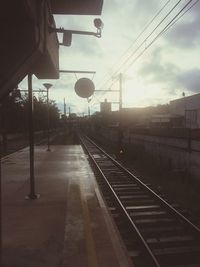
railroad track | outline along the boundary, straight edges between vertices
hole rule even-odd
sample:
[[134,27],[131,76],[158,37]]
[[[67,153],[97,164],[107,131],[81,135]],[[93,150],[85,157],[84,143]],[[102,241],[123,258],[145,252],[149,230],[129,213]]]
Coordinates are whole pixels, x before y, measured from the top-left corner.
[[171,205],[163,199],[145,184],[99,147],[90,139],[85,136],[80,136],[81,143],[89,155],[91,164],[94,168],[96,176],[104,198],[118,228],[122,238],[133,261],[135,267],[148,267],[153,266],[166,267],[170,266],[177,267],[200,267],[200,229],[187,219],[183,214],[176,210],[176,205]]

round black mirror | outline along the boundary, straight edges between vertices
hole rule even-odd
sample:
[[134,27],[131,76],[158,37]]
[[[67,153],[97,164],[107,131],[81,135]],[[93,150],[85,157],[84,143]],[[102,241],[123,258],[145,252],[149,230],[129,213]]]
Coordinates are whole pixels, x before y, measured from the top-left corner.
[[77,95],[83,98],[89,98],[94,92],[95,88],[94,84],[91,79],[85,78],[80,78],[75,84],[75,91]]

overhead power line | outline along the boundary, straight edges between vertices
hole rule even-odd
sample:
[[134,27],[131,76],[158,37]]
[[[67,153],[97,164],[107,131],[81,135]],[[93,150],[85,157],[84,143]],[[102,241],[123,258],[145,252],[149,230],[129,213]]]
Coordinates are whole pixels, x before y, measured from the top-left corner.
[[[119,62],[121,60],[123,60],[123,57],[127,57],[128,56],[127,54],[133,47],[140,38],[147,30],[152,24],[161,13],[167,6],[172,0],[168,0],[159,10],[153,17],[145,26],[143,29],[137,36],[133,42],[120,57],[120,59],[115,63],[111,69],[112,69],[117,65],[115,64],[120,64],[120,66],[124,63],[122,61],[121,65]],[[109,79],[110,81],[110,78]]]
[[[148,48],[150,48],[157,39],[168,30],[182,17],[195,5],[200,1],[198,0],[196,0],[190,7],[189,5],[194,1],[192,0],[191,0],[187,2],[181,9],[170,21],[153,39],[148,45],[145,45],[145,48],[126,66],[124,70],[126,70],[138,60],[144,53]],[[179,0],[170,10],[164,17],[151,32],[142,42],[131,54],[126,60],[125,59],[124,65],[128,63],[131,59],[142,46],[142,45],[146,44],[147,41],[155,31],[172,12],[180,3],[183,0]],[[120,72],[123,67],[120,66],[114,73],[112,76],[115,75]],[[110,79],[105,82],[107,83],[104,83],[104,87],[109,81],[111,81],[112,78],[110,78]],[[141,36],[142,32],[137,36]],[[164,8],[163,6],[162,10]]]
[[[187,7],[193,0],[188,0],[190,1],[186,4],[184,6],[172,19],[154,38],[144,49],[128,66],[126,66],[125,70],[126,70],[138,60],[144,53],[148,48],[150,48],[157,39],[168,30],[169,30],[177,18],[178,21],[180,15]],[[188,9],[185,13],[191,9],[189,7]],[[198,0],[194,3],[196,3],[200,0]]]
[[[103,83],[103,85],[99,87],[100,89],[104,87],[110,81],[111,81],[112,77],[119,73],[122,68],[123,65],[130,60],[130,58],[134,56],[134,55],[150,37],[155,31],[164,21],[180,3],[183,0],[179,0],[170,10],[164,17],[148,35],[136,49],[129,55],[127,57],[121,64],[118,68],[119,69],[115,70],[111,77],[111,78],[107,79],[107,81]],[[153,22],[158,16],[167,6],[170,2],[172,0],[168,0],[156,14],[149,22],[144,28],[141,32],[137,37],[133,43],[130,48],[133,47],[133,46],[146,31],[150,26]],[[102,94],[105,95],[105,94],[106,93]],[[102,97],[103,96],[99,97],[102,98]],[[128,50],[130,50],[129,48]]]
[[[142,37],[147,30],[152,24],[155,20],[167,6],[171,1],[172,0],[168,0],[159,10],[153,17],[145,26],[143,29],[137,36],[133,42],[129,47],[122,55],[118,61],[113,65],[115,66],[119,64],[120,64],[120,67],[124,64],[124,60],[121,64],[117,62],[124,59],[121,58],[125,57],[128,57],[129,55],[127,54],[133,47],[140,38],[141,37]],[[110,77],[109,77],[106,82],[102,83],[104,84],[99,86],[100,88],[108,82],[110,81]],[[104,80],[107,78],[105,77],[103,80]],[[116,73],[116,71],[113,72]]]
[[180,15],[173,21],[174,22],[170,24],[168,28],[163,32],[165,32],[170,28],[176,23],[177,23],[179,19],[180,19],[192,8],[200,1],[198,0],[197,0],[189,7]]
[[[153,17],[146,25],[136,38],[131,45],[125,52],[125,53],[122,55],[127,54],[127,53],[139,39],[147,30],[152,24],[155,20],[160,14],[167,6],[171,1],[172,0],[168,0],[161,8]],[[108,82],[112,80],[112,78],[117,72],[118,71],[114,71],[110,79],[110,76],[102,85],[98,86],[100,89],[104,87],[105,87],[105,86]],[[120,66],[120,69],[121,67],[124,63],[124,61],[123,61]],[[126,57],[129,57],[129,55],[126,55]],[[104,80],[107,78],[105,77],[103,80]],[[181,1],[183,0],[179,0],[179,2]],[[103,97],[105,94],[104,92]],[[103,96],[99,97],[102,98],[102,97]],[[127,60],[126,58],[125,61]]]
[[[179,0],[170,10],[164,17],[156,26],[149,34],[142,42],[131,54],[124,63],[125,65],[131,57],[134,56],[137,51],[145,44],[146,44],[147,41],[159,27],[166,19],[174,10],[181,2],[183,0]],[[121,68],[117,68],[119,69],[115,72],[119,72]]]

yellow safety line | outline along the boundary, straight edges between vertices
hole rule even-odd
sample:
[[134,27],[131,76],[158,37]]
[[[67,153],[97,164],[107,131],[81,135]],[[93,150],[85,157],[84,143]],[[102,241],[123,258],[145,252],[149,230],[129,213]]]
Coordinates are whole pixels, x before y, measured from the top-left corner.
[[86,243],[88,260],[88,266],[91,267],[98,267],[97,258],[96,252],[95,245],[92,233],[90,217],[89,210],[84,192],[83,186],[84,186],[80,178],[80,192],[82,209],[84,221],[85,235],[86,239]]

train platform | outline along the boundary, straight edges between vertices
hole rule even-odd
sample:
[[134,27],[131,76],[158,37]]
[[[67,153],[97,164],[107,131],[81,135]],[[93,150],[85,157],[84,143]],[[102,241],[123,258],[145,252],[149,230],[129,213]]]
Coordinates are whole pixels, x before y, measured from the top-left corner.
[[89,165],[86,155],[80,145],[53,145],[48,153],[45,146],[35,146],[35,181],[36,193],[40,194],[40,198],[33,200],[28,200],[24,198],[30,193],[29,184],[29,151],[28,147],[3,158],[2,163],[2,178],[3,206],[2,218],[3,238],[3,254],[2,267],[104,267],[128,267],[133,266],[121,241],[117,231],[110,217],[100,193],[92,170]]

